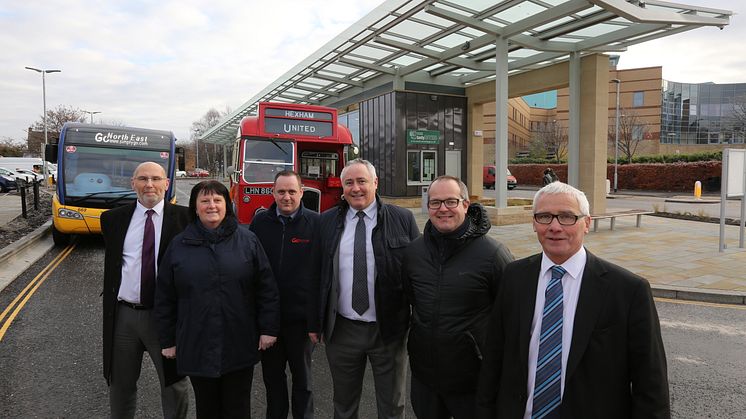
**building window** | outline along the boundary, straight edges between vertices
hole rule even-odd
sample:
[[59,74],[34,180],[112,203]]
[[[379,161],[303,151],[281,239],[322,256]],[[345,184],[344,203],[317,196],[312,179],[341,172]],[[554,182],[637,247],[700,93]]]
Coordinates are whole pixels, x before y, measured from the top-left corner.
[[437,152],[433,150],[409,150],[407,153],[407,184],[428,184],[436,178],[437,174]]
[[638,107],[643,106],[644,100],[644,92],[640,91],[638,91],[633,93],[633,107]]

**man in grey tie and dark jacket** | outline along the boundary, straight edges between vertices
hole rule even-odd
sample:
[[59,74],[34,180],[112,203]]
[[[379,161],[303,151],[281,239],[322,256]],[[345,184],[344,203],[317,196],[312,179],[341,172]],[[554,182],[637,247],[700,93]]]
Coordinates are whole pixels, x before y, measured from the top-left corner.
[[315,284],[319,292],[317,324],[311,324],[311,330],[318,329],[326,343],[326,351],[333,381],[334,418],[357,418],[363,379],[367,362],[370,361],[374,377],[378,418],[401,418],[404,414],[406,382],[406,364],[405,345],[409,319],[409,308],[402,289],[400,274],[403,251],[410,242],[420,235],[412,211],[381,202],[376,193],[378,184],[375,168],[366,160],[356,159],[349,162],[341,173],[344,201],[340,206],[327,210],[321,217],[321,237],[322,260],[320,284]]

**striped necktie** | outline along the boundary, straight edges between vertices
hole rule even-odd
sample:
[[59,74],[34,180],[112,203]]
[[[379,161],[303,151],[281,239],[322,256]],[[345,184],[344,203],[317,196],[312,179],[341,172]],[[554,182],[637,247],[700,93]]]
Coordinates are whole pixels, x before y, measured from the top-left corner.
[[532,414],[532,419],[547,418],[559,418],[561,399],[562,338],[563,332],[563,289],[561,279],[567,271],[560,266],[556,265],[551,268],[551,278],[546,288],[544,305],[539,342],[539,348],[535,381]]

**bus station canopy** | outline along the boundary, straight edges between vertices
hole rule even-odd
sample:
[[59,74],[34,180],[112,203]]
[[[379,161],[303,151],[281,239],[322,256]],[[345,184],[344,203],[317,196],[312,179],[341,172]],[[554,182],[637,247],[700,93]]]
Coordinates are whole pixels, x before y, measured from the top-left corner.
[[508,39],[508,74],[512,75],[567,61],[571,53],[587,54],[624,52],[628,46],[706,26],[724,27],[729,24],[731,11],[653,0],[388,0],[284,74],[200,136],[200,141],[217,144],[232,144],[242,117],[256,113],[259,102],[267,101],[321,105],[339,108],[356,102],[372,92],[393,90],[407,82],[463,88],[494,80],[496,73],[496,38]]

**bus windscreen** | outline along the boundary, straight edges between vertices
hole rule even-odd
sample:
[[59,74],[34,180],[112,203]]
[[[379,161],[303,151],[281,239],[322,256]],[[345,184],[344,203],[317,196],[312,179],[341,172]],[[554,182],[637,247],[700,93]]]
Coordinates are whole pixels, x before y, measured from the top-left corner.
[[65,194],[70,204],[74,204],[77,199],[95,198],[104,200],[136,198],[131,186],[131,180],[132,174],[137,166],[144,161],[153,161],[163,166],[164,170],[168,173],[170,153],[166,151],[129,149],[72,145],[67,145],[63,152],[64,170],[60,181],[64,182]]
[[284,170],[293,170],[294,166],[294,143],[286,141],[279,141],[264,139],[247,139],[245,143],[244,152],[244,170],[243,170],[245,181],[251,183],[272,183],[276,174]]

